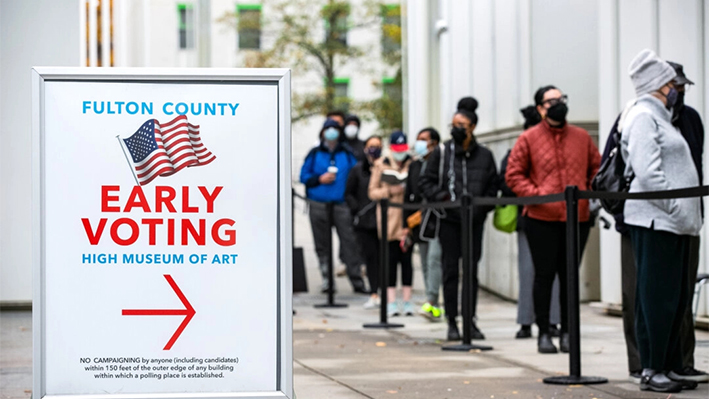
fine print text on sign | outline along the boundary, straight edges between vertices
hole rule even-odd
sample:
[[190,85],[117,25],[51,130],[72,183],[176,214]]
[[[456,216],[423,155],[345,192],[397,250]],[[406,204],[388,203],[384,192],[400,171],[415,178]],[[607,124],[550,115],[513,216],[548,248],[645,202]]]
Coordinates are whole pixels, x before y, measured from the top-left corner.
[[282,280],[284,232],[282,220],[290,220],[283,199],[290,186],[281,179],[290,176],[288,156],[283,156],[282,93],[289,92],[275,83],[221,84],[213,81],[185,84],[174,80],[126,81],[109,79],[41,81],[42,94],[39,106],[43,114],[41,167],[43,246],[41,273],[42,332],[34,338],[40,340],[43,361],[38,370],[43,395],[69,394],[80,395],[195,393],[273,392],[275,397],[290,397],[290,366],[283,368],[283,361],[290,359],[290,342],[283,344],[284,312],[282,287],[291,287]]

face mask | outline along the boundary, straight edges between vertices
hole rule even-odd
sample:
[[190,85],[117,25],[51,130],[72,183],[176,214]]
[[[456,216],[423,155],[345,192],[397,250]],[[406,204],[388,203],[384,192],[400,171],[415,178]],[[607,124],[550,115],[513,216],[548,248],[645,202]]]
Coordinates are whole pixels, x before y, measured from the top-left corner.
[[678,92],[678,94],[676,102],[673,108],[673,112],[672,121],[673,123],[677,121],[679,119],[679,115],[684,107],[684,99],[685,93],[683,92]]
[[344,129],[345,136],[349,139],[353,139],[357,136],[359,129],[357,126],[353,125],[347,125]]
[[563,125],[566,121],[566,116],[568,112],[568,108],[565,104],[561,103],[557,103],[548,109],[547,113],[547,117],[553,120],[553,121],[561,123]]
[[417,140],[414,145],[414,150],[415,154],[421,157],[422,157],[426,156],[429,152],[428,147],[428,142],[424,140]]
[[467,134],[466,129],[459,127],[453,127],[451,130],[451,135],[454,140],[456,144],[462,144],[467,137]]
[[375,147],[370,147],[366,149],[366,154],[374,160],[378,159],[381,155],[381,148]]
[[679,94],[679,92],[674,88],[670,88],[670,90],[666,96],[665,94],[666,102],[667,100],[666,107],[668,110],[672,108],[677,102]]
[[404,161],[408,155],[407,152],[392,152],[392,157],[398,162]]
[[338,139],[339,137],[339,132],[337,129],[330,127],[332,128],[328,128],[324,133],[324,136],[325,140],[330,141],[334,141]]

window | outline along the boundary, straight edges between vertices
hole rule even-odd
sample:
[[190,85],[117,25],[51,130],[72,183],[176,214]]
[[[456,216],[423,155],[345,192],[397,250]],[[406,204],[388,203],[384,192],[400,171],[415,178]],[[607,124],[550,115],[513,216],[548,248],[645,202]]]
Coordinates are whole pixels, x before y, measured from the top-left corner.
[[382,40],[381,42],[383,54],[388,55],[393,54],[401,50],[401,16],[400,5],[386,5],[382,7]]
[[253,5],[239,4],[237,5],[238,25],[238,43],[239,49],[261,49],[261,5]]
[[328,42],[329,38],[339,43],[343,46],[347,46],[348,21],[349,9],[349,5],[345,3],[341,4],[337,3],[332,5],[329,5],[323,8],[322,14],[325,20],[325,41]]
[[401,82],[394,78],[384,78],[382,81],[383,92],[383,96],[393,101],[399,103],[402,99],[402,87]]
[[179,49],[190,49],[194,48],[194,16],[193,5],[188,3],[178,4],[178,23],[179,45]]
[[348,87],[349,89],[349,78],[334,78],[335,95],[334,96],[335,108],[343,110],[344,112],[348,112],[349,104]]

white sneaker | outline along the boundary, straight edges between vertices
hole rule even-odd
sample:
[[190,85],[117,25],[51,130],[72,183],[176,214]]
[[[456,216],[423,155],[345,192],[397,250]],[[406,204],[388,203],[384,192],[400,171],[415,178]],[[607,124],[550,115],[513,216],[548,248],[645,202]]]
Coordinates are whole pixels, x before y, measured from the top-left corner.
[[369,299],[363,305],[364,309],[375,309],[379,308],[380,304],[380,300],[378,297],[374,298],[374,297],[369,297]]

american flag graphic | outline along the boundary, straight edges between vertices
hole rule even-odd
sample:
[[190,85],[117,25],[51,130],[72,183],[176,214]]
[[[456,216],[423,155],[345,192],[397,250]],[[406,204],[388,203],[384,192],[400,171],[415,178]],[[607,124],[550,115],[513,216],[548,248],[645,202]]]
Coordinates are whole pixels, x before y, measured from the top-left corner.
[[121,140],[134,176],[139,185],[146,185],[159,176],[169,176],[189,166],[199,166],[208,164],[216,158],[202,143],[199,133],[199,126],[190,124],[185,115],[180,115],[169,122],[161,124],[158,120],[154,119],[147,120],[132,136]]

